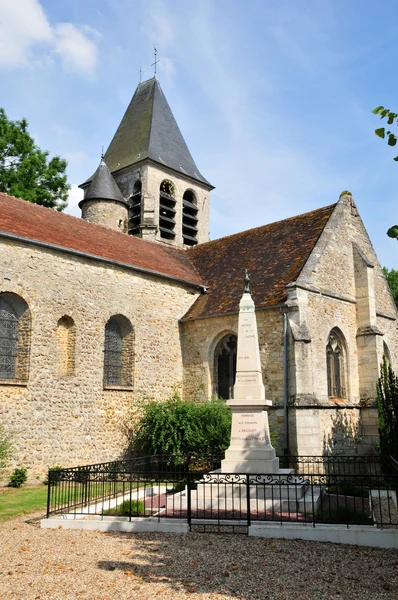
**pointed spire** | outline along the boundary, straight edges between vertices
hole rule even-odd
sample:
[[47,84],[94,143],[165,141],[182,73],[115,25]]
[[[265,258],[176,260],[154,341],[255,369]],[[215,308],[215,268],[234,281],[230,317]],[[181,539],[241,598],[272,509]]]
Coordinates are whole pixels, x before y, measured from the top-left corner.
[[210,186],[209,182],[200,173],[192,157],[158,81],[155,77],[139,84],[116,132],[105,154],[106,163],[112,173],[122,168],[127,167],[146,159],[150,159],[153,161]]
[[83,202],[90,199],[105,200],[113,200],[127,204],[119,188],[109,170],[104,159],[103,151],[101,157],[101,161],[85,194]]

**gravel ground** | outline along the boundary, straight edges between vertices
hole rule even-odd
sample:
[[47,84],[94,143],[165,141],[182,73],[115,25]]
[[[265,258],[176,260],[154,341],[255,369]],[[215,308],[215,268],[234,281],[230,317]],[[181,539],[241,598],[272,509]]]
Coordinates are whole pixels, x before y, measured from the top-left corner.
[[373,600],[398,598],[398,551],[376,549],[292,540],[278,540],[254,538],[236,534],[127,534],[64,530],[40,530],[37,519],[21,519],[5,522],[0,527],[0,599],[37,600],[41,599],[66,600],[160,599],[177,600],[188,597],[197,600],[261,600]]

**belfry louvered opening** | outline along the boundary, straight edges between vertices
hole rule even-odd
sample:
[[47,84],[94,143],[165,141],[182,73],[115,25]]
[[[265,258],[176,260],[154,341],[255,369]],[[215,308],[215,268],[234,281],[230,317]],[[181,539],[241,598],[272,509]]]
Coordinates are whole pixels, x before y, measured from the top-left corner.
[[140,180],[137,180],[134,185],[133,192],[129,202],[129,216],[128,233],[131,235],[136,235],[140,233],[140,227],[142,220],[142,184]]
[[195,193],[191,190],[186,190],[183,196],[182,226],[183,234],[183,242],[185,245],[192,246],[197,245],[198,221],[197,217],[198,213],[197,202]]
[[161,238],[172,240],[175,238],[175,217],[176,213],[175,208],[176,204],[175,195],[175,187],[172,182],[168,180],[164,180],[161,184],[160,189],[159,216],[159,229]]

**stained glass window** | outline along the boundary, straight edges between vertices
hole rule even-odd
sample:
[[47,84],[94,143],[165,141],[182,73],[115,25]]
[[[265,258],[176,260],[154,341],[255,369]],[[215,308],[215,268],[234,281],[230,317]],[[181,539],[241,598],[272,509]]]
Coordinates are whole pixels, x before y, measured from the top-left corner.
[[14,308],[2,297],[0,297],[0,379],[16,379],[16,372],[18,352],[18,319]]
[[107,323],[105,329],[105,340],[104,363],[104,385],[122,385],[122,352],[123,338],[120,326],[115,318],[111,318]]
[[237,339],[235,335],[230,335],[230,334],[223,337],[217,345],[215,352],[215,368],[217,395],[221,398],[226,399],[233,398],[233,388],[235,383],[236,371],[237,343]]
[[327,370],[328,392],[328,396],[332,398],[346,398],[345,373],[344,358],[344,354],[342,345],[336,334],[332,332],[329,338],[326,348]]

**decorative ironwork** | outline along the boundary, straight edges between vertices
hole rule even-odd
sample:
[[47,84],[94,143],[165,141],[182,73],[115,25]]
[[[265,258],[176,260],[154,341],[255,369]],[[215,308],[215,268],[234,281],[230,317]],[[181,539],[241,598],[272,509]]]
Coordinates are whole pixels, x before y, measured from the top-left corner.
[[0,297],[0,379],[15,379],[18,353],[18,319],[16,313],[13,308],[4,298]]
[[[249,525],[254,521],[267,521],[312,523],[343,523],[347,525],[368,525],[387,528],[398,525],[398,514],[394,501],[398,483],[398,465],[389,457],[288,457],[288,463],[304,466],[305,472],[298,474],[259,473],[245,474],[214,472],[220,465],[220,457],[206,457],[161,455],[50,471],[48,481],[48,515],[66,514],[70,517],[97,515],[118,516],[118,507],[127,505],[126,517],[176,518],[185,520],[191,527],[205,519],[208,523]],[[370,466],[373,471],[364,475]],[[354,464],[357,472],[350,472]],[[204,469],[204,460],[209,467]]]
[[122,370],[123,366],[122,361],[122,352],[123,338],[120,326],[115,318],[110,318],[105,327],[104,369],[104,385],[122,385]]

